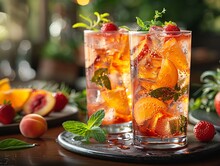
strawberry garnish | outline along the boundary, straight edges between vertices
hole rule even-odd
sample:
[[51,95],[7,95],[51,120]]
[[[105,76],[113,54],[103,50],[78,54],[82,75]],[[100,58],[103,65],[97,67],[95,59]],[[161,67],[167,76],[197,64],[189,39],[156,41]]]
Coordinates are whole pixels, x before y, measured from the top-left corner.
[[205,142],[211,141],[213,138],[215,134],[215,129],[212,123],[205,121],[199,121],[194,127],[194,134],[196,138],[200,141]]
[[101,30],[103,32],[113,31],[117,31],[118,29],[118,28],[114,23],[110,22],[108,23],[106,23],[102,25]]
[[164,31],[168,32],[175,31],[180,31],[180,28],[176,25],[177,24],[173,22],[169,22],[167,23],[166,21],[164,28],[163,26],[164,30]]
[[4,124],[10,124],[12,123],[15,116],[15,111],[13,107],[12,107],[10,103],[5,103],[1,105],[0,106],[0,122]]

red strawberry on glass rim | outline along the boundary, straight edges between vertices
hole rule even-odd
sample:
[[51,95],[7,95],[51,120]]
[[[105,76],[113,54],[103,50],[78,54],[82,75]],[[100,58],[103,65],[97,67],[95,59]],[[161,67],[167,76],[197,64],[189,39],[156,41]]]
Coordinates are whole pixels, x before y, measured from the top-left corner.
[[115,23],[110,22],[108,23],[104,23],[101,28],[101,32],[106,32],[113,31],[117,31],[118,29],[117,25],[113,24]]
[[164,31],[169,32],[174,31],[178,31],[176,32],[180,31],[180,29],[177,25],[176,23],[172,22],[166,22],[164,28],[163,26],[164,30]]
[[53,95],[55,99],[55,104],[53,110],[53,111],[58,112],[62,110],[63,110],[63,109],[68,103],[68,97],[62,92],[55,92]]
[[0,106],[0,122],[4,124],[10,124],[12,123],[15,116],[15,111],[13,107],[11,106],[10,102],[6,103],[5,103],[1,105]]

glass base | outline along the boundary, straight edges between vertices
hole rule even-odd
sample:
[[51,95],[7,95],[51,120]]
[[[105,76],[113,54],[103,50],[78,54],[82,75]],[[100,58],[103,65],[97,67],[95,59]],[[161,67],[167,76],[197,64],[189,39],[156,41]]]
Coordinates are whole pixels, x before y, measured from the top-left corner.
[[102,125],[101,127],[106,130],[109,134],[118,134],[123,133],[132,132],[132,122],[127,122],[125,123],[116,124],[108,125]]
[[143,149],[172,149],[185,147],[187,144],[187,137],[185,136],[170,138],[151,138],[144,136],[134,136],[134,145],[136,148]]

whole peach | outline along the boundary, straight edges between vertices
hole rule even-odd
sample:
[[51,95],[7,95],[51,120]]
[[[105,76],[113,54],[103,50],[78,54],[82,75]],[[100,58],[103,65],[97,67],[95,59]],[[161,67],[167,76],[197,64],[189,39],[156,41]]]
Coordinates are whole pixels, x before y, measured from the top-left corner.
[[25,116],[24,116],[21,121],[19,125],[20,133],[21,131],[22,135],[28,138],[38,138],[42,136],[47,130],[47,122],[44,117],[40,116],[42,115],[34,114],[29,114]]

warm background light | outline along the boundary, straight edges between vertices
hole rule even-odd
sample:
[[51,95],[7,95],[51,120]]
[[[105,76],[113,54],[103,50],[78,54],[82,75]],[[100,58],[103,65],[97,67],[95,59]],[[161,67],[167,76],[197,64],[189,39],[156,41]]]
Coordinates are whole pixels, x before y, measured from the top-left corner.
[[80,5],[84,6],[88,4],[89,4],[90,0],[77,0],[77,3]]

